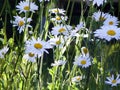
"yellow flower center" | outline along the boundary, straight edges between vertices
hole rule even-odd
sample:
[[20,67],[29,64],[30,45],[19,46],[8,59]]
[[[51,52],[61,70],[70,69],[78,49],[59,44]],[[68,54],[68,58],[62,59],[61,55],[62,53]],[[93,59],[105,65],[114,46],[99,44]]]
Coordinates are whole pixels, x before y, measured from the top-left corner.
[[84,55],[85,54],[89,53],[88,52],[88,49],[87,48],[83,48]]
[[62,28],[58,30],[60,31],[58,32],[62,33],[66,31],[64,28]]
[[57,9],[52,10],[57,13],[60,11]]
[[19,21],[18,25],[21,26],[25,25],[24,24],[24,21],[20,20],[22,21]]
[[79,77],[76,78],[78,81],[82,79]]
[[27,11],[31,9],[30,8],[29,6],[25,6],[24,9],[25,10]]
[[58,16],[57,15],[56,20],[60,20],[62,19]]
[[38,43],[35,43],[34,46],[36,49],[42,49],[43,45],[42,47],[42,44]]
[[107,33],[108,35],[113,36],[117,33],[113,30],[108,30]]
[[110,20],[109,25],[113,25],[113,21],[111,21]]
[[86,60],[82,60],[80,63],[83,65],[85,65],[86,64]]
[[61,41],[59,40],[57,41],[56,42],[57,45],[61,44]]
[[112,80],[113,85],[115,82],[116,84],[116,80]]
[[34,55],[34,54],[30,52],[29,55],[31,57],[35,56]]
[[99,20],[102,21],[106,20],[105,19],[104,17],[100,16]]

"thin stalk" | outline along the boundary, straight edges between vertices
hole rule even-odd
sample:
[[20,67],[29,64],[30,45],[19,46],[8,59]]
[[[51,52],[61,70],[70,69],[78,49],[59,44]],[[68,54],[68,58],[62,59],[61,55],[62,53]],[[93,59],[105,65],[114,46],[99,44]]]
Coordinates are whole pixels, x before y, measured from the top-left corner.
[[40,90],[42,90],[42,73],[43,61],[43,56],[41,57],[40,68]]
[[6,32],[7,20],[7,12],[6,10],[5,17],[5,21],[3,29],[4,35],[4,44],[8,43],[7,42],[7,38],[6,34],[7,36]]
[[74,6],[75,2],[74,0],[71,7],[71,9],[69,19],[68,24],[70,24],[72,16]]
[[5,0],[1,10],[0,13],[0,18],[6,6],[7,1]]
[[81,22],[83,19],[83,10],[84,12],[83,7],[83,0],[81,0],[80,4],[81,2],[81,13],[79,22]]
[[66,11],[67,14],[68,12],[68,10],[70,6],[70,0],[68,0]]

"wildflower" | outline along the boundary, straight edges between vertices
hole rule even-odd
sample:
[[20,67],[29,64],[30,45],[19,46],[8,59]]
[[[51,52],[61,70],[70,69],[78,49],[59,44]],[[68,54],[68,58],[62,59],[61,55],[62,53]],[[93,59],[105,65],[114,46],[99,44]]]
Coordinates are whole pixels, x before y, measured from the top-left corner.
[[113,16],[111,16],[105,20],[103,24],[106,25],[108,25],[113,26],[111,25],[117,26],[119,22],[117,17]]
[[49,9],[49,12],[57,15],[57,14],[64,15],[65,15],[65,10],[63,9],[55,8],[53,9]]
[[54,27],[53,27],[51,32],[53,35],[57,35],[62,34],[66,36],[67,35],[69,35],[69,33],[72,29],[73,28],[69,25],[64,25],[60,24],[62,25],[58,25]]
[[117,86],[117,84],[120,84],[120,75],[117,75],[117,78],[115,80],[114,75],[111,76],[113,77],[107,77],[107,81],[105,81],[105,83],[112,86],[113,88],[113,86]]
[[39,2],[46,1],[51,1],[49,0],[39,0]]
[[66,16],[57,16],[59,15],[55,16],[54,18],[51,18],[51,21],[57,23],[59,23],[67,21],[68,17]]
[[27,13],[25,12],[30,11],[34,13],[36,9],[37,10],[38,10],[38,6],[37,5],[36,6],[34,2],[24,1],[20,1],[19,5],[16,6],[17,10],[21,11],[18,13],[23,13],[21,12]]
[[52,66],[56,66],[65,65],[66,63],[66,61],[62,60],[57,60],[59,61],[55,61],[55,62],[50,65]]
[[108,13],[106,13],[99,11],[98,12],[94,12],[92,16],[95,20],[96,21],[105,21],[108,17],[112,16]]
[[116,26],[105,26],[101,27],[101,29],[97,29],[94,33],[94,36],[100,38],[100,39],[104,39],[108,41],[110,41],[112,39],[116,39],[116,40],[120,39],[120,28],[119,28]]
[[83,24],[85,23],[81,22],[75,27],[75,30],[79,30],[78,31],[86,26]]
[[44,52],[48,53],[49,52],[45,49],[49,49],[53,47],[49,44],[49,43],[44,41],[39,38],[36,39],[32,37],[32,39],[27,41],[26,42],[26,51],[24,52],[28,53],[31,52],[39,57],[43,55]]
[[80,22],[75,28],[75,30],[72,30],[71,33],[72,36],[80,36],[86,38],[84,37],[88,37],[88,30],[89,29],[85,28],[85,23],[84,22]]
[[8,52],[9,48],[6,46],[4,47],[0,50],[0,58],[4,58],[4,55]]
[[106,0],[90,0],[88,1],[93,1],[93,5],[97,4],[97,6],[103,5],[104,2],[106,2]]
[[82,76],[76,76],[72,78],[72,83],[79,82],[82,80]]
[[68,33],[71,34],[66,38],[68,38],[72,37],[77,36],[75,37],[80,36],[78,32],[78,30],[72,30]]
[[53,38],[51,38],[48,42],[53,46],[57,46],[62,47],[64,43],[64,42],[63,38],[57,37]]
[[83,56],[89,56],[89,53],[88,48],[84,47],[82,47],[81,50]]
[[34,53],[30,52],[26,54],[22,57],[28,61],[35,62],[36,61],[36,57],[37,57]]
[[91,64],[90,58],[86,56],[79,56],[79,57],[75,59],[74,65],[81,66],[79,67],[85,68],[89,67]]
[[19,26],[18,27],[17,31],[18,29],[20,34],[23,30],[24,32],[25,27],[32,27],[32,26],[28,24],[33,20],[30,18],[23,17],[23,18],[19,16],[14,16],[15,20],[16,21],[11,21],[12,24],[13,22],[13,27]]

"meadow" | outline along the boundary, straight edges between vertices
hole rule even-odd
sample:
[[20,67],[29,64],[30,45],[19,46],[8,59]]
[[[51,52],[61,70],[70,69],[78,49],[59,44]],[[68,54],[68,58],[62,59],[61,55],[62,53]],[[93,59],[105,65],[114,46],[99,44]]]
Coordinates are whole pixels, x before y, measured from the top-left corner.
[[0,0],[0,62],[0,90],[120,90],[120,20],[120,0],[73,0]]

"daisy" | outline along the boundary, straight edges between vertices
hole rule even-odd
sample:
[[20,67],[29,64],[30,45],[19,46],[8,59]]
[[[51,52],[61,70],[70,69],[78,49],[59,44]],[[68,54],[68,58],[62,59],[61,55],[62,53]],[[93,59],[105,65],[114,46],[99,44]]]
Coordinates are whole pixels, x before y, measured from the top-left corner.
[[94,33],[94,36],[100,38],[100,39],[104,39],[108,41],[110,41],[112,39],[116,39],[116,40],[120,39],[120,28],[119,28],[116,26],[105,26],[101,27],[101,29],[97,29]]
[[83,56],[89,56],[89,53],[88,48],[84,47],[82,47],[81,50]]
[[93,1],[93,5],[97,4],[97,6],[103,5],[104,2],[106,2],[106,0],[90,0],[88,1]]
[[39,2],[46,1],[51,1],[49,0],[39,0]]
[[78,30],[72,30],[68,33],[70,33],[70,35],[66,37],[70,38],[73,37],[77,36],[75,37],[79,36],[80,36],[78,32]]
[[54,18],[51,18],[51,21],[57,23],[59,23],[67,21],[68,17],[66,16],[57,16],[59,15],[55,16]]
[[53,46],[57,46],[62,47],[64,45],[64,41],[63,38],[57,37],[53,38],[51,38],[48,42]]
[[34,53],[30,52],[26,54],[22,57],[28,61],[35,62],[36,61],[36,57],[37,57]]
[[117,75],[117,78],[115,80],[114,75],[111,76],[113,77],[107,77],[107,81],[105,81],[105,83],[112,86],[113,88],[113,86],[117,86],[117,84],[120,84],[120,75]]
[[4,55],[8,52],[9,48],[6,46],[4,47],[0,50],[0,58],[4,58]]
[[74,36],[79,36],[84,37],[82,38],[88,37],[88,30],[89,29],[85,28],[85,23],[84,22],[80,22],[75,28],[75,30],[74,30],[70,33]]
[[105,20],[103,24],[106,25],[110,25],[111,26],[112,25],[117,26],[119,22],[117,17],[113,16],[111,16]]
[[62,34],[66,36],[70,34],[68,33],[72,30],[72,26],[68,25],[64,25],[63,24],[55,26],[51,29],[53,30],[50,32],[54,35],[58,35]]
[[50,65],[52,66],[59,66],[67,64],[66,63],[66,61],[62,60],[57,60],[59,61],[55,61],[55,62]]
[[31,52],[39,57],[43,55],[44,52],[48,53],[49,52],[45,49],[49,49],[53,47],[49,44],[49,43],[44,41],[39,38],[36,39],[32,37],[32,39],[27,41],[26,42],[26,51],[24,52],[28,53]]
[[65,10],[63,9],[55,8],[53,9],[49,9],[49,12],[57,15],[57,14],[64,15],[65,15]]
[[91,64],[90,58],[86,56],[80,56],[76,58],[74,64],[75,65],[79,66],[83,68],[86,68],[90,66]]
[[80,22],[75,28],[75,30],[79,30],[78,31],[86,26],[85,25],[83,22]]
[[81,81],[82,80],[82,76],[76,76],[71,79],[72,81],[72,83],[78,82],[77,83]]
[[14,27],[18,26],[17,31],[18,29],[20,34],[22,31],[24,31],[25,27],[32,27],[32,26],[28,24],[33,20],[30,18],[23,17],[23,18],[19,16],[14,16],[15,20],[16,21],[11,21],[12,24],[13,22],[13,27]]
[[21,11],[18,13],[23,13],[21,12],[27,13],[25,12],[30,11],[34,13],[36,9],[37,10],[38,10],[38,6],[33,2],[25,1],[20,1],[20,3],[16,6],[17,10]]
[[105,13],[100,11],[96,12],[94,12],[92,16],[93,18],[94,19],[96,20],[94,21],[103,21],[107,19],[107,18],[111,16],[109,13]]

